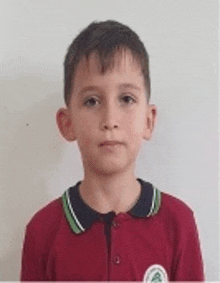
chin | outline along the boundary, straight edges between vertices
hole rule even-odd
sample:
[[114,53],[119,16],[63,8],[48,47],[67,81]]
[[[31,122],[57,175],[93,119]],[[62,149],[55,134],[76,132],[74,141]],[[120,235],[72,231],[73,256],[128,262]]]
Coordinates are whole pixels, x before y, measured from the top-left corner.
[[128,158],[128,156],[121,156],[116,158],[112,156],[113,157],[105,158],[99,158],[101,157],[95,158],[87,158],[87,166],[86,166],[89,170],[90,171],[96,172],[96,173],[104,176],[108,176],[113,175],[120,174],[128,170],[132,165],[134,161],[134,159],[132,158]]
[[110,160],[107,164],[107,162],[103,162],[99,164],[96,163],[96,166],[93,167],[93,171],[95,169],[96,172],[99,172],[97,173],[104,176],[108,176],[120,174],[127,171],[132,166],[131,162],[110,162]]
[[105,175],[114,175],[124,171],[124,169],[123,171],[124,167],[121,167],[117,166],[119,167],[113,166],[115,167],[107,166],[109,167],[104,167],[103,169],[103,167],[98,169],[98,172],[99,170],[100,174]]
[[94,170],[99,173],[98,174],[106,176],[114,175],[120,173],[124,171],[126,167],[124,164],[118,164],[112,163],[114,164],[99,164],[99,166],[98,167],[96,163],[96,166],[93,166],[93,170]]

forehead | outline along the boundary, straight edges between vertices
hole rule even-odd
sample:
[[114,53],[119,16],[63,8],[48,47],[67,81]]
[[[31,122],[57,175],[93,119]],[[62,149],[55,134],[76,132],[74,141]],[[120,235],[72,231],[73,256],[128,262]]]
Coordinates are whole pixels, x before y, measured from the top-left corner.
[[82,83],[83,85],[87,82],[91,82],[107,81],[111,78],[112,81],[122,81],[122,83],[127,83],[134,82],[144,85],[144,80],[140,65],[136,58],[132,55],[130,51],[125,51],[121,50],[116,52],[113,57],[110,61],[106,70],[102,73],[102,64],[100,59],[97,53],[92,53],[88,58],[84,57],[82,58],[77,67],[76,71],[73,85],[78,88],[79,88]]

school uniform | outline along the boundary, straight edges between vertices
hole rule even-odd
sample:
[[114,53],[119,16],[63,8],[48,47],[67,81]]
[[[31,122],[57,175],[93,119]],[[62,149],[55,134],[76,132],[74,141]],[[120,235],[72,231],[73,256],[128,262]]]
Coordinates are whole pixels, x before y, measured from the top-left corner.
[[80,181],[64,192],[63,196],[53,201],[37,213],[27,225],[23,251],[21,275],[21,281],[142,281],[146,282],[173,281],[204,281],[203,265],[197,229],[192,210],[180,200],[166,193],[161,192],[150,183],[138,178],[141,185],[141,195],[137,202],[129,212],[116,214],[112,211],[106,214],[100,214],[89,207],[81,198],[79,192]]

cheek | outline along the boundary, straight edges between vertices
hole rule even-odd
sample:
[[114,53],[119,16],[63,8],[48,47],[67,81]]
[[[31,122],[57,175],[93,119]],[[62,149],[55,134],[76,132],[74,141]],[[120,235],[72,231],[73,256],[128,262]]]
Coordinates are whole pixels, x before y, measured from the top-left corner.
[[83,114],[79,113],[76,113],[74,121],[75,121],[74,126],[74,127],[79,135],[86,133],[90,130],[91,130],[92,125],[94,125],[94,121],[93,117]]
[[78,131],[83,134],[89,133],[90,130],[91,132],[91,121],[85,120],[87,119],[83,120],[83,119],[79,121],[78,126]]
[[96,138],[96,134],[97,122],[90,114],[90,117],[82,116],[79,115],[76,122],[75,126],[77,139],[78,139],[78,143],[80,147],[85,149],[90,147],[92,141],[93,143]]
[[144,126],[145,123],[143,115],[140,113],[136,112],[136,113],[129,118],[130,119],[125,119],[125,127],[127,128],[127,132],[130,134],[131,138],[137,139],[138,138],[143,134]]

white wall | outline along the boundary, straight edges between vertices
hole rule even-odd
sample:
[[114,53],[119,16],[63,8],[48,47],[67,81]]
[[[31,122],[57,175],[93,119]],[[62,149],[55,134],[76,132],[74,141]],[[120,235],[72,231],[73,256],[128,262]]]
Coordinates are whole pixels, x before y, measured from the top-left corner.
[[0,202],[1,228],[0,246],[1,268],[1,280],[19,280],[20,258],[25,226],[35,212],[51,200],[61,195],[64,190],[83,177],[79,151],[76,144],[68,144],[60,137],[55,122],[55,114],[58,107],[63,106],[63,70],[62,65],[67,48],[78,32],[94,20],[116,19],[128,25],[138,33],[144,42],[150,55],[152,87],[152,102],[158,106],[158,125],[152,140],[144,144],[138,159],[137,175],[153,183],[161,190],[175,195],[191,206],[195,213],[200,234],[207,280],[212,281],[220,280],[218,272],[219,265],[218,164],[218,137],[217,133],[218,105],[217,79],[218,65],[217,19],[218,0],[104,0],[83,1],[59,0],[2,0],[0,4],[0,52],[1,134],[1,151],[2,157]]

